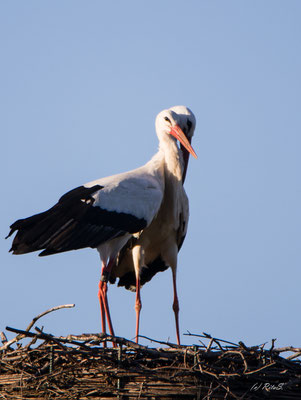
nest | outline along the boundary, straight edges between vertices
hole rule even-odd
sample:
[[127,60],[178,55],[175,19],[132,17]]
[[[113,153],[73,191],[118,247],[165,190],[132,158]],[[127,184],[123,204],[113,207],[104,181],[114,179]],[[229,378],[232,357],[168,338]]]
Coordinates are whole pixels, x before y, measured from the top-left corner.
[[[224,398],[231,399],[301,399],[301,363],[299,359],[301,352],[301,348],[274,348],[274,339],[270,348],[265,350],[265,345],[250,347],[241,342],[237,344],[212,337],[205,333],[201,335],[187,334],[195,337],[199,345],[189,346],[178,346],[170,343],[150,341],[161,346],[157,348],[140,345],[123,338],[99,334],[70,335],[65,337],[56,337],[35,327],[35,332],[30,331],[37,319],[49,312],[73,305],[66,305],[47,310],[34,319],[25,331],[7,327],[7,330],[17,333],[16,337],[8,342],[3,332],[0,363],[0,399],[76,399],[80,400],[89,399],[218,399]],[[24,338],[30,338],[29,343],[23,344]],[[285,358],[280,355],[285,352],[290,354]],[[115,346],[111,348],[110,341]]]

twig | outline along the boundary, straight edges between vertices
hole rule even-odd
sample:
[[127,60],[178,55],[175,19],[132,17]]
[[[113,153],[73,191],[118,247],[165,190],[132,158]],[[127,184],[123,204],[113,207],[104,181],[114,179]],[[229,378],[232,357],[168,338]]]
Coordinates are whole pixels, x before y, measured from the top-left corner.
[[152,342],[164,345],[174,348],[178,348],[182,346],[180,346],[169,342],[160,341],[150,338],[146,336],[140,335],[138,335],[139,338],[143,338],[148,340]]
[[215,339],[211,338],[209,343],[206,349],[206,353],[207,352],[211,350],[212,343],[215,341],[213,340]]
[[71,308],[75,307],[75,304],[65,304],[67,305],[62,305],[53,307],[45,311],[34,318],[33,319],[26,329],[26,331],[29,331],[38,319],[39,319],[47,314],[60,309],[67,308]]
[[267,364],[263,366],[260,368],[247,372],[245,372],[245,375],[251,375],[260,371],[262,371],[262,370],[272,366],[276,364],[276,362],[274,361],[269,364]]
[[286,359],[289,360],[293,360],[293,359],[301,356],[301,351],[299,352],[298,352],[287,357]]
[[0,335],[2,343],[4,344],[8,342],[7,338],[4,332],[0,332]]
[[301,348],[296,348],[292,346],[286,346],[288,347],[277,348],[273,350],[280,353],[281,352],[293,351],[291,352],[301,352]]
[[[65,304],[67,305],[62,305],[54,307],[51,308],[47,310],[35,317],[33,319],[26,329],[25,332],[28,332],[32,327],[38,319],[46,315],[47,314],[60,309],[67,308],[72,308],[76,305],[74,304]],[[0,346],[0,350],[3,350],[10,346],[12,344],[16,342],[17,342],[25,337],[23,333],[22,335],[17,335],[16,337],[11,340],[7,342],[1,347]]]
[[272,344],[271,343],[271,347],[269,351],[272,352],[274,348],[275,341],[278,339],[275,338],[271,340]]
[[244,349],[244,350],[248,352],[251,350],[241,341],[238,342],[240,347]]
[[221,339],[212,337],[211,335],[204,332],[203,331],[203,335],[198,334],[194,334],[188,331],[186,332],[188,333],[184,333],[184,335],[189,336],[200,337],[209,339],[213,339],[220,342],[230,344],[236,347],[238,347],[238,345],[239,344],[235,343]]

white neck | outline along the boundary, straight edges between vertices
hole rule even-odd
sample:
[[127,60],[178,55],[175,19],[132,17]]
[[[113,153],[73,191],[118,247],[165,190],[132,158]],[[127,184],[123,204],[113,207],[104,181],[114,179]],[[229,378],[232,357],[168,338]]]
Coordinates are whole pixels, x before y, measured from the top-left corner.
[[159,151],[164,153],[165,164],[167,169],[171,174],[175,176],[177,180],[182,181],[183,168],[184,164],[182,153],[180,149],[179,149],[175,140],[169,136],[164,136],[166,137],[162,137],[159,143]]

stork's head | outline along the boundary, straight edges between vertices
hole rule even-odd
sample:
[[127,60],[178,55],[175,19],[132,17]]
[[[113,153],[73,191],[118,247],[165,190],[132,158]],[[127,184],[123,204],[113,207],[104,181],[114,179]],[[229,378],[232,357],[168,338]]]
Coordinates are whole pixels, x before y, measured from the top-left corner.
[[195,128],[196,124],[196,120],[194,115],[188,107],[182,106],[175,106],[168,109],[162,111],[157,115],[156,122],[156,129],[159,140],[163,140],[168,137],[172,137],[176,139],[180,142],[180,146],[183,154],[184,166],[183,177],[182,179],[184,183],[189,157],[189,153],[193,155],[196,159],[197,156],[191,145],[191,140],[194,133]]
[[173,107],[162,111],[157,115],[156,122],[156,130],[160,141],[166,135],[170,135],[178,140],[185,149],[196,158],[197,158],[196,154],[190,145],[192,137],[194,133],[196,122],[194,114],[185,106],[175,106]]

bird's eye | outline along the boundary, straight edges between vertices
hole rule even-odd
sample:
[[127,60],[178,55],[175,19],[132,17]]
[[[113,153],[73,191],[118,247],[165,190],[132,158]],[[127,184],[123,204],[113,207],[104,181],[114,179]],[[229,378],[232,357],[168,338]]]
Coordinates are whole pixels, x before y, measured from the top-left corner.
[[166,121],[170,123],[171,123],[170,119],[166,116],[164,117],[165,121]]
[[190,130],[192,126],[192,122],[189,120],[187,120],[187,122],[188,132]]

